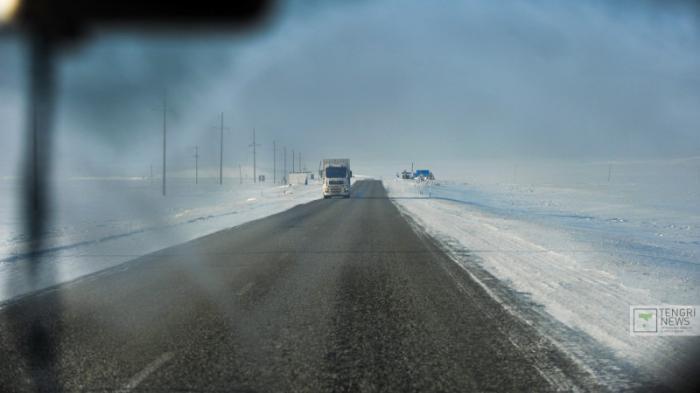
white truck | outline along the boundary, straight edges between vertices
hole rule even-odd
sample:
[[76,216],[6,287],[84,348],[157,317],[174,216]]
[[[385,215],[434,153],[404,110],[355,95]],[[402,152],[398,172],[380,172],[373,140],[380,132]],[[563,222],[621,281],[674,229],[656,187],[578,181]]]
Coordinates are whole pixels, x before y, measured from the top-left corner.
[[323,194],[324,198],[329,198],[335,196],[341,196],[348,199],[350,196],[352,171],[350,169],[350,159],[323,159],[320,164],[319,173],[323,181]]

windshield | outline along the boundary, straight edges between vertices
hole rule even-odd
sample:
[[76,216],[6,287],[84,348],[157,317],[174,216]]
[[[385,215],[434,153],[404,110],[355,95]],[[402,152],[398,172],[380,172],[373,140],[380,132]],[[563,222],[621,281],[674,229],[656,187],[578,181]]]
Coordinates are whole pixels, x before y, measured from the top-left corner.
[[347,168],[345,167],[327,167],[326,170],[326,177],[329,178],[345,178],[347,175]]
[[250,0],[229,2],[136,0],[0,0],[0,392],[421,392],[686,391],[692,388],[700,358],[700,5],[700,0],[454,1],[388,0],[358,1]]

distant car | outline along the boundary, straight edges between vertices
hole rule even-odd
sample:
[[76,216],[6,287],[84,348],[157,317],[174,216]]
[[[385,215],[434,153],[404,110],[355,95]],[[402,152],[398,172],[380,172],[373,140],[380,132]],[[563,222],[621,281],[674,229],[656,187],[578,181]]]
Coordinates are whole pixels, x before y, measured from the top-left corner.
[[426,169],[419,169],[414,172],[413,177],[420,180],[434,180],[434,176],[432,172],[430,170]]

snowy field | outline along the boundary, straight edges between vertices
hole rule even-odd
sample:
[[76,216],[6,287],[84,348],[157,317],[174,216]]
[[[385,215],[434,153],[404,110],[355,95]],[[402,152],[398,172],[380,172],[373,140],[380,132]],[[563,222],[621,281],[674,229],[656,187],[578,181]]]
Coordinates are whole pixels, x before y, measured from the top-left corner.
[[[440,242],[446,250],[512,312],[525,319],[613,389],[633,388],[641,381],[620,379],[618,369],[636,370],[646,378],[669,383],[679,380],[677,372],[693,360],[691,351],[698,346],[698,337],[634,337],[629,334],[629,305],[700,304],[700,159],[661,162],[538,166],[449,163],[433,167],[438,180],[427,183],[396,179],[391,172],[405,169],[393,164],[357,166],[355,180],[378,176],[404,215]],[[52,216],[46,231],[37,282],[27,283],[27,245],[22,226],[17,182],[0,179],[0,302],[105,269],[158,250],[269,215],[321,197],[320,185],[284,186],[241,184],[235,179],[226,179],[222,187],[209,177],[195,186],[191,179],[175,178],[169,182],[167,198],[160,195],[160,183],[142,179],[80,179],[56,181],[52,185]]]
[[[629,305],[700,304],[700,175],[697,161],[666,165],[657,172],[631,164],[624,167],[627,176],[620,174],[607,181],[607,172],[597,179],[575,176],[552,183],[553,173],[550,169],[550,181],[493,182],[488,176],[435,181],[431,184],[384,177],[385,186],[401,210],[442,244],[455,259],[469,269],[496,297],[554,341],[612,388],[634,387],[635,381],[619,380],[616,370],[628,367],[663,383],[673,383],[679,380],[678,370],[687,370],[693,361],[692,350],[698,348],[698,337],[634,337],[629,334]],[[672,178],[686,168],[686,182]],[[492,277],[508,290],[499,291]]]
[[21,209],[17,182],[8,179],[0,180],[0,303],[21,295],[105,269],[146,254],[214,232],[273,214],[321,197],[320,183],[306,186],[275,186],[271,184],[239,184],[238,179],[226,179],[222,187],[212,178],[200,179],[200,184],[195,185],[192,179],[169,178],[167,198],[161,195],[160,183],[142,179],[84,179],[55,181],[51,186],[52,196],[51,218],[47,228],[40,258],[39,278],[32,285],[27,280],[27,243],[20,216]]

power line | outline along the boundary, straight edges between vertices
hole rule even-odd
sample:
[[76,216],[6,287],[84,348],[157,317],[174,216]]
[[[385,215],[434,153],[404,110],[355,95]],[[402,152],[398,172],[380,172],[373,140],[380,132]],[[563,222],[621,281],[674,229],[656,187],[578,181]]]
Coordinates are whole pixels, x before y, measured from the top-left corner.
[[253,130],[253,143],[248,147],[252,146],[253,148],[253,175],[254,183],[258,182],[257,181],[256,166],[256,147],[261,145],[256,143],[256,131],[254,127]]
[[221,112],[221,117],[220,138],[220,159],[219,184],[222,185],[223,183],[223,154],[224,132],[224,114],[225,113]]
[[224,131],[230,129],[224,126],[224,112],[220,112],[220,124],[218,128],[220,132],[219,151],[219,184],[222,185],[223,183],[223,174],[224,140]]
[[195,156],[194,154],[195,162],[195,184],[198,184],[198,160],[199,156],[198,151],[198,146],[195,146]]
[[163,99],[163,137],[162,166],[162,195],[165,196],[166,194],[166,150],[167,128],[167,90],[164,90]]

